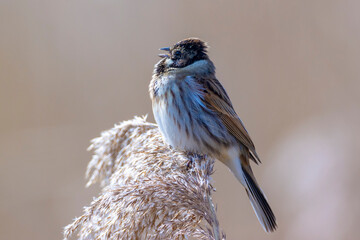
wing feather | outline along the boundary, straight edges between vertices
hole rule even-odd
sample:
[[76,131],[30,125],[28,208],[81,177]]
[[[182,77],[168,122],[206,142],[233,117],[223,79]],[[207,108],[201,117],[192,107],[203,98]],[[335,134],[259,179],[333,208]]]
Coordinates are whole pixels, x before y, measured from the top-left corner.
[[217,79],[212,79],[211,81],[207,80],[204,87],[205,91],[204,102],[210,109],[214,111],[218,114],[227,130],[231,134],[242,144],[249,149],[251,159],[256,163],[261,162],[255,150],[255,147],[244,125],[240,119],[237,115],[227,94],[225,90]]

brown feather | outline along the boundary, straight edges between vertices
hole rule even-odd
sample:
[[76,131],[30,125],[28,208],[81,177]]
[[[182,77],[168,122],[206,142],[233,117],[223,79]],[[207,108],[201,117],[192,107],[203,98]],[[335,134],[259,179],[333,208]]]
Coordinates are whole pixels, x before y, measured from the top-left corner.
[[204,87],[207,90],[204,97],[204,101],[207,106],[218,114],[227,130],[231,134],[242,144],[250,151],[250,156],[252,160],[256,163],[261,162],[255,150],[255,147],[248,133],[239,117],[237,115],[228,96],[218,80],[216,79],[207,79]]

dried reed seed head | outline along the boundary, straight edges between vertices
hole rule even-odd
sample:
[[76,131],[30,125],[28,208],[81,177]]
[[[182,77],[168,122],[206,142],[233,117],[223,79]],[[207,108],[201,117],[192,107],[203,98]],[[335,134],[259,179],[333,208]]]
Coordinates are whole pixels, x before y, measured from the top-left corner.
[[[66,227],[64,233],[66,240],[78,229],[78,239],[220,239],[219,225],[211,198],[212,188],[210,182],[210,176],[213,171],[213,159],[189,154],[172,150],[164,144],[160,133],[156,125],[146,122],[145,118],[136,117],[132,120],[126,121],[109,130],[102,133],[100,137],[94,139],[89,149],[95,153],[87,168],[88,186],[99,181],[104,188],[100,196],[95,199],[74,222]],[[188,170],[188,164],[190,160],[194,163],[192,168]],[[222,240],[226,236],[222,234]]]

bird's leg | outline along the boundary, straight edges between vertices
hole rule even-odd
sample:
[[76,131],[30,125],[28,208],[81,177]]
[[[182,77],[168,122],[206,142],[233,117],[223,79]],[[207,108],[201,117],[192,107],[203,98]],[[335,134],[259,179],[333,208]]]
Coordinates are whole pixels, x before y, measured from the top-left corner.
[[194,167],[194,165],[196,160],[200,160],[204,158],[204,155],[203,155],[196,153],[190,152],[186,152],[186,154],[189,160],[187,164],[187,165],[186,169],[188,170]]
[[186,170],[188,171],[189,169],[193,168],[194,160],[191,158],[190,158],[187,164]]
[[186,170],[188,170],[194,167],[194,163],[195,159],[196,158],[198,154],[190,152],[186,152],[186,154],[189,160],[187,164]]

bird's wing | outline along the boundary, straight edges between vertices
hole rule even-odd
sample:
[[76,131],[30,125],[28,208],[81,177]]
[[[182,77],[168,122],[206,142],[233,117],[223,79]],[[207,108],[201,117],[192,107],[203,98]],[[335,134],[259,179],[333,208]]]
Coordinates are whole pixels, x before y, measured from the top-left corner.
[[218,114],[227,130],[231,134],[242,144],[249,149],[251,159],[256,163],[261,162],[255,150],[255,147],[248,133],[239,117],[237,115],[227,94],[225,90],[217,79],[212,79],[210,80],[204,80],[202,81],[204,89],[204,97],[203,101],[206,106]]

